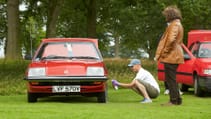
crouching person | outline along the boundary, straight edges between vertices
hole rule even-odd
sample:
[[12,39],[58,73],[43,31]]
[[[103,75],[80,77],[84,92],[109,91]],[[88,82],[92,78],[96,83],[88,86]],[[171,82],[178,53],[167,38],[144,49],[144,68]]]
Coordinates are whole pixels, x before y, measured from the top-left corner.
[[137,73],[134,79],[129,83],[123,83],[119,82],[116,80],[112,80],[112,85],[117,88],[118,86],[121,87],[125,88],[129,88],[133,90],[140,95],[143,96],[143,100],[141,100],[141,103],[152,103],[152,98],[155,98],[159,96],[160,90],[159,86],[155,79],[154,78],[151,73],[144,69],[141,65],[141,61],[138,59],[132,59],[130,63],[128,65],[131,69],[133,71]]

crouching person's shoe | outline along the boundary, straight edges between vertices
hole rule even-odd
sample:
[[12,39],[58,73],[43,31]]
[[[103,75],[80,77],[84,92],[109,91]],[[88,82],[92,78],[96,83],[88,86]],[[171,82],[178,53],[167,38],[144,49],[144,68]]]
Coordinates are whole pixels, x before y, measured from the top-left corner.
[[152,103],[152,100],[150,99],[145,98],[140,102],[143,103]]

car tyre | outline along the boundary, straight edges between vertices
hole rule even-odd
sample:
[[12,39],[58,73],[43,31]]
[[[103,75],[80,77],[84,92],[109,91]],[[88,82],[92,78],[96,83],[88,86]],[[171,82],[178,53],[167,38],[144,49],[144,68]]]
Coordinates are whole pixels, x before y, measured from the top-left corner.
[[37,94],[31,93],[28,92],[28,96],[27,94],[28,98],[28,102],[30,103],[35,102],[37,102],[37,97],[38,99]]
[[204,93],[199,84],[199,82],[198,75],[194,75],[194,94],[197,96],[202,97]]
[[107,101],[107,91],[99,93],[98,92],[98,96],[97,99],[99,103],[106,103]]
[[181,89],[181,91],[186,92],[188,91],[189,86],[184,84],[182,84]]

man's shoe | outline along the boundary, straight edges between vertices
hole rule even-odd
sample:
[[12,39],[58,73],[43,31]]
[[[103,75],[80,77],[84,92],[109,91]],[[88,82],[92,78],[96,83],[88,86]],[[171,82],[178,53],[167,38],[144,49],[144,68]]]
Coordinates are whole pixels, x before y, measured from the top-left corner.
[[118,90],[118,83],[120,83],[116,80],[112,80],[112,85],[115,90]]
[[143,98],[145,99],[140,102],[142,103],[152,103],[152,100],[151,99]]
[[[168,95],[169,93],[169,89],[167,89],[164,91],[164,95]],[[180,89],[179,91],[179,94],[182,95],[183,95],[183,93]]]
[[179,91],[180,95],[183,95],[183,93],[180,89]]

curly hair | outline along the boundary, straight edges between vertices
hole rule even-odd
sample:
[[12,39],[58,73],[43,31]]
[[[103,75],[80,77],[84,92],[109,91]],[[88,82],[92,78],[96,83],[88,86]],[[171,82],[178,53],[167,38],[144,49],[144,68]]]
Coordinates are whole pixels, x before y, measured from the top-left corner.
[[167,23],[168,22],[171,22],[173,20],[178,19],[182,20],[182,16],[180,10],[176,7],[178,6],[172,5],[174,6],[169,6],[164,9],[162,13],[166,18]]

